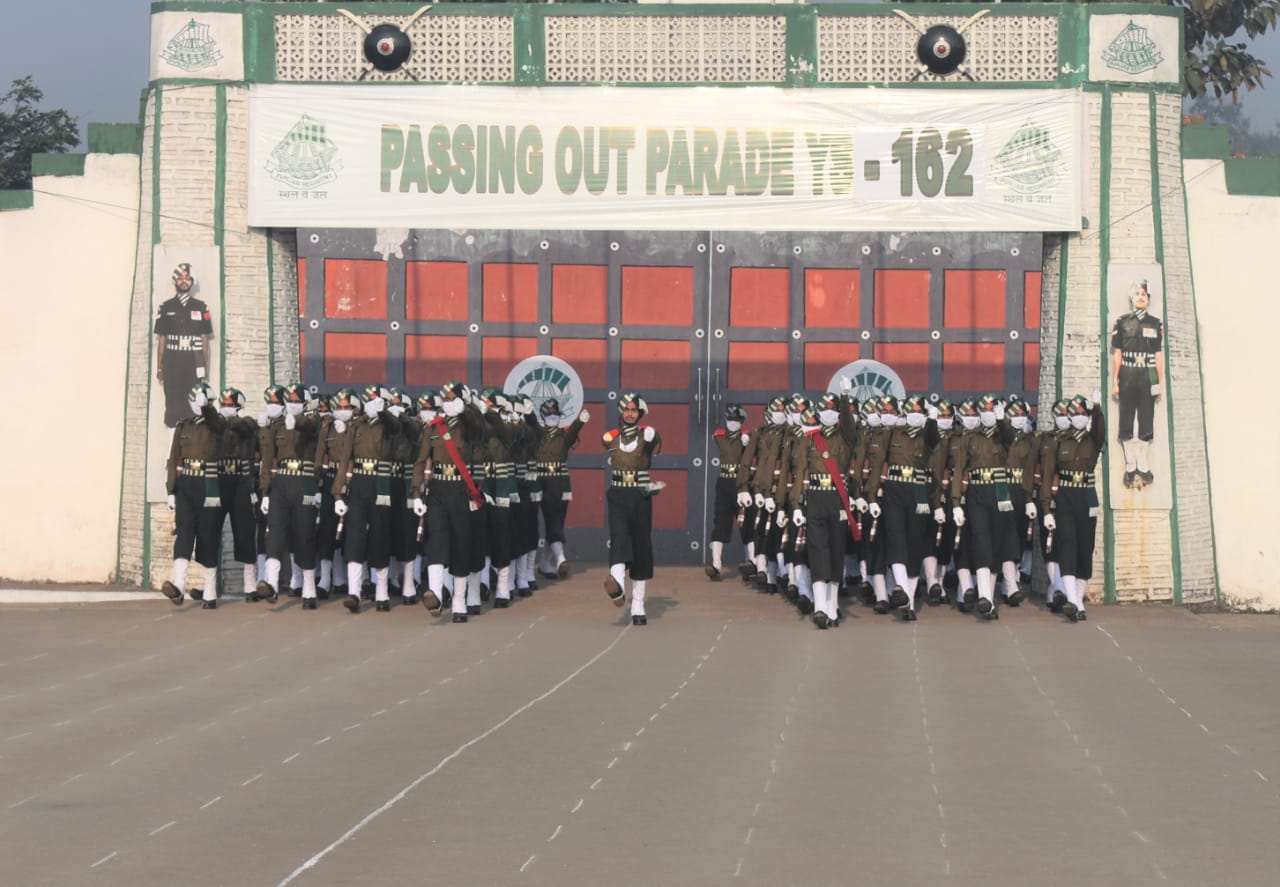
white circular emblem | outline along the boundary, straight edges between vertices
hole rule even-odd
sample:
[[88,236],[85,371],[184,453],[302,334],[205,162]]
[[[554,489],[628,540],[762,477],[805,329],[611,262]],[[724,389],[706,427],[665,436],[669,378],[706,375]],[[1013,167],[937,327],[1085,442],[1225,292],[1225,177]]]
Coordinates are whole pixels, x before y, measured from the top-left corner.
[[884,363],[873,360],[857,360],[842,367],[834,374],[827,386],[828,391],[840,391],[840,377],[848,377],[853,383],[852,397],[860,402],[874,396],[891,395],[902,399],[906,394],[905,387],[897,373]]
[[565,425],[575,419],[584,405],[584,388],[578,375],[571,365],[562,359],[547,355],[535,355],[519,362],[509,373],[503,386],[504,392],[524,394],[531,399],[536,415],[546,400],[555,399],[558,403]]

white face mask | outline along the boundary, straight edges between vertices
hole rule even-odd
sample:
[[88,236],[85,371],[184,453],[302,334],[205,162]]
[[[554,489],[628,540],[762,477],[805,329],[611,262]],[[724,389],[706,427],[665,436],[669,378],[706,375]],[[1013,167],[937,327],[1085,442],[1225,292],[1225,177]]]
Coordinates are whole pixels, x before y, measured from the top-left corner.
[[738,432],[742,426],[742,422],[733,420],[728,420],[726,423],[726,429],[731,433]]
[[1064,416],[1055,416],[1054,418],[1056,430],[1067,430],[1070,426],[1070,421],[1068,417]]
[[302,414],[305,404],[301,403],[290,402],[285,405],[285,410],[288,415],[297,416]]
[[1088,427],[1090,416],[1086,415],[1072,415],[1069,420],[1071,427],[1076,430],[1083,430]]
[[985,427],[993,427],[996,423],[996,416],[994,412],[990,411],[984,411],[980,413],[980,422]]
[[947,431],[951,430],[954,425],[954,417],[941,417],[936,421],[940,430]]
[[368,418],[373,419],[379,414],[381,405],[377,399],[369,402],[364,405],[364,412]]
[[912,412],[907,414],[906,419],[906,424],[912,428],[920,428],[924,426],[927,419],[926,413]]
[[394,416],[398,418],[404,414],[405,410],[403,406],[398,405],[394,405],[389,408],[389,412]]
[[822,425],[828,427],[833,426],[839,421],[839,415],[838,411],[832,410],[822,410],[819,414],[819,420]]
[[879,413],[868,413],[865,417],[868,426],[875,428],[881,426],[881,417]]
[[189,405],[191,409],[193,414],[198,416],[202,414],[203,407],[195,401],[189,399]]
[[1012,425],[1017,431],[1025,433],[1029,427],[1029,417],[1025,416],[1014,416],[1011,420]]
[[880,423],[884,427],[890,428],[895,427],[899,424],[899,418],[896,414],[886,413],[879,413]]
[[561,416],[556,414],[552,414],[545,417],[543,421],[545,426],[554,428],[559,426],[561,423]]
[[977,416],[966,415],[961,417],[963,427],[967,430],[974,430],[980,425],[980,418]]
[[284,410],[284,406],[280,404],[271,403],[267,404],[266,411],[268,417],[273,419],[283,415]]
[[351,421],[354,412],[350,409],[337,409],[333,411],[333,418],[338,421],[347,422]]
[[459,398],[444,401],[441,406],[441,410],[446,417],[456,417],[460,415],[464,408],[464,402]]
[[797,413],[788,412],[786,415],[786,423],[791,426],[795,426],[800,424],[800,415]]
[[424,423],[428,423],[436,419],[437,411],[433,410],[422,410],[418,412],[420,418]]
[[230,418],[236,416],[238,412],[238,408],[234,407],[221,407],[219,412],[223,417]]
[[775,411],[771,411],[769,414],[770,421],[775,425],[783,425],[786,421],[786,417],[783,412]]

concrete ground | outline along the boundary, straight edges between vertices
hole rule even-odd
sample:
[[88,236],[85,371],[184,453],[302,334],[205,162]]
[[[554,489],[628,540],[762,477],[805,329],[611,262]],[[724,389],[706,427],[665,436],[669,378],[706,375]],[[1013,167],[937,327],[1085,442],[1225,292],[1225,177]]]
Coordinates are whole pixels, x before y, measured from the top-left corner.
[[0,608],[0,880],[15,885],[711,885],[1272,885],[1280,871],[1280,617],[1195,614],[1168,606],[1092,608],[1089,623],[1069,624],[1030,602],[989,624],[951,610],[926,608],[912,625],[855,605],[840,628],[821,632],[783,603],[732,581],[712,584],[696,569],[660,569],[651,585],[648,627],[634,627],[602,592],[603,567],[596,566],[457,627],[416,607],[350,616],[335,599],[308,613],[292,598],[273,606],[232,600],[213,612],[156,599],[83,605],[10,604]]

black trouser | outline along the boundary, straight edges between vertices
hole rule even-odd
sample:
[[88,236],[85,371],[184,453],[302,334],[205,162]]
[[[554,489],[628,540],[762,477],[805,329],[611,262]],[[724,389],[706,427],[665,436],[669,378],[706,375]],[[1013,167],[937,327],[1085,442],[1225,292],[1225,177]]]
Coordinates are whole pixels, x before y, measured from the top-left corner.
[[806,506],[804,510],[806,519],[807,555],[812,581],[839,583],[843,577],[845,544],[849,536],[849,523],[839,518],[843,507],[839,494],[836,490],[812,489],[806,493]]
[[563,499],[566,484],[564,476],[543,474],[541,477],[542,497],[540,505],[544,529],[544,537],[547,543],[566,541],[565,532],[565,524],[569,502]]
[[424,562],[428,565],[440,564],[446,566],[455,578],[466,578],[470,572],[472,521],[467,492],[461,480],[449,480],[434,477],[428,487],[427,537],[424,552]]
[[1118,373],[1119,405],[1117,423],[1119,441],[1123,442],[1134,438],[1135,417],[1137,421],[1137,437],[1144,441],[1152,441],[1154,436],[1154,421],[1155,397],[1151,394],[1152,380],[1152,370],[1144,367],[1129,367],[1121,366]]
[[[412,512],[412,500],[408,495],[407,488],[411,482],[393,477],[391,483],[391,554],[402,563],[414,561],[420,546],[417,536],[419,518]],[[399,584],[399,577],[393,577],[395,584]]]
[[206,485],[203,476],[179,476],[175,488],[175,507],[174,518],[177,531],[173,551],[174,560],[190,560],[194,549],[195,561],[208,568],[217,567],[219,545],[221,534],[221,507],[216,503],[206,508]]
[[286,562],[291,552],[299,568],[305,570],[315,568],[316,508],[313,503],[314,481],[309,478],[276,474],[271,484],[266,553],[268,557]]
[[513,557],[514,522],[515,516],[512,507],[488,506],[484,510],[487,520],[487,535],[489,543],[489,556],[492,567],[499,569],[509,566]]
[[1092,574],[1097,518],[1089,515],[1089,490],[1084,488],[1071,488],[1061,487],[1054,498],[1055,538],[1054,547],[1062,575],[1087,580],[1091,578]]
[[390,553],[391,506],[376,504],[378,477],[357,473],[350,479],[346,500],[348,511],[344,519],[344,538],[343,545],[344,557],[348,563],[367,564],[371,569],[382,569],[389,565]]
[[996,484],[971,484],[967,489],[966,514],[966,530],[969,536],[971,569],[989,568],[998,572],[1005,560],[1016,561],[1020,555],[1011,502],[1007,511],[1000,511]]
[[163,353],[164,423],[168,428],[174,428],[179,421],[192,415],[189,399],[190,391],[197,381],[196,370],[204,364],[203,350],[195,351],[166,350]]
[[1010,494],[1013,505],[1014,543],[1016,547],[1016,555],[1007,559],[1020,562],[1023,552],[1030,550],[1033,540],[1033,522],[1026,516],[1026,505],[1028,498],[1024,488],[1019,484],[1010,484]]
[[255,510],[252,500],[254,478],[248,474],[219,474],[219,482],[221,505],[218,516],[218,525],[220,530],[229,516],[232,530],[234,556],[236,561],[249,564],[255,563],[257,554]]
[[321,504],[319,508],[319,522],[317,526],[317,559],[331,561],[338,545],[336,534],[338,517],[334,510],[334,498],[331,491],[334,478],[334,472],[325,472],[320,479]]
[[906,565],[908,575],[919,575],[921,562],[930,549],[929,527],[932,522],[928,513],[916,513],[919,503],[917,494],[922,491],[921,485],[902,481],[886,480],[881,487],[881,503],[880,532],[884,540],[884,551],[881,570],[872,570],[873,574],[881,572],[884,565],[899,563]]
[[607,490],[608,520],[610,537],[609,564],[626,564],[632,581],[652,579],[654,565],[651,533],[652,527],[652,498],[637,487],[625,487],[614,485]]
[[[867,568],[867,577],[884,574],[886,570],[886,529],[883,507],[886,494],[882,485],[882,495],[880,501],[882,508],[881,516],[878,520],[871,517],[869,512],[860,516],[862,539],[859,548],[859,557],[866,560]],[[875,532],[873,537],[872,531],[873,527]]]
[[711,540],[717,542],[726,543],[730,541],[737,513],[737,490],[735,478],[719,477],[716,482]]
[[540,503],[533,502],[530,485],[526,482],[518,482],[517,488],[520,501],[512,505],[513,534],[514,540],[514,556],[519,557],[537,548],[539,535],[539,521],[538,517]]
[[757,554],[763,554],[771,561],[776,559],[776,555],[780,552],[782,531],[777,525],[776,512],[770,512],[760,506],[756,512],[754,535],[756,546],[755,550]]

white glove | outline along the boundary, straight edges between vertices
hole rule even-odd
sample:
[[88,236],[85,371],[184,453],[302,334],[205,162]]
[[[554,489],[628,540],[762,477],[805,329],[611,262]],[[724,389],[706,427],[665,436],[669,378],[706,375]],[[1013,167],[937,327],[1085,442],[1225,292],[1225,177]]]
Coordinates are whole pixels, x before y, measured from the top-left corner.
[[868,510],[873,519],[877,519],[881,513],[881,508],[878,502],[871,502],[868,506]]
[[1034,502],[1026,502],[1025,512],[1028,519],[1034,521],[1037,516],[1037,509]]
[[963,508],[957,506],[952,509],[953,520],[957,527],[962,527],[965,523],[965,514]]
[[250,497],[251,505],[255,507],[257,506],[259,500],[256,492],[251,492]]
[[741,435],[741,443],[745,446],[749,443],[750,439],[750,434],[743,432]]
[[472,402],[476,407],[482,415],[488,412],[488,405],[484,398],[477,396],[473,396]]
[[1046,530],[1051,531],[1056,530],[1056,520],[1052,514],[1045,514],[1043,518],[1043,524]]
[[318,492],[309,498],[311,499],[310,504],[314,507],[319,508],[321,504],[322,498],[322,494]]
[[1091,411],[1094,405],[1100,402],[1102,398],[1102,394],[1100,389],[1094,388],[1091,394],[1091,399],[1089,404],[1086,404]]
[[763,508],[765,501],[763,494],[757,492],[754,497],[754,503],[757,508]]
[[1154,397],[1160,397],[1162,393],[1161,386],[1159,383],[1151,385],[1151,395]]
[[738,504],[744,508],[751,507],[753,501],[750,493],[743,491],[738,494],[737,499]]
[[427,507],[424,501],[420,498],[416,498],[413,500],[412,507],[416,516],[421,517],[425,515],[427,511]]
[[333,424],[335,431],[339,434],[345,433],[347,427],[345,422],[341,420],[335,420]]
[[643,430],[643,437],[646,442],[652,442],[655,438],[656,434],[655,429],[651,426],[645,426]]
[[267,427],[270,423],[270,417],[267,413],[263,413],[258,416],[257,422],[258,426],[263,428]]
[[285,417],[284,422],[286,429],[291,430],[295,429],[296,425],[296,417],[292,414],[286,414]]
[[263,496],[259,506],[261,513],[265,515],[269,514],[270,500],[270,496]]
[[194,402],[197,408],[203,408],[208,402],[206,394],[202,391],[195,396]]
[[785,512],[777,512],[776,517],[776,525],[780,528],[786,527],[788,520]]
[[945,510],[941,507],[937,507],[934,511],[933,516],[936,523],[940,525],[944,525],[946,521]]
[[173,512],[176,510],[176,496],[173,494],[169,494],[167,497],[167,507],[168,511]]
[[339,517],[343,517],[348,511],[348,507],[344,500],[339,499],[334,502],[334,511]]
[[806,520],[803,510],[798,508],[793,511],[792,520],[796,527],[800,527],[804,525]]
[[581,423],[585,424],[590,421],[590,412],[584,409],[579,412],[578,419]]
[[926,410],[928,418],[937,420],[940,414],[938,407],[931,403],[927,406]]
[[485,503],[492,506],[496,504],[492,496],[488,493],[484,493],[484,499]]
[[1001,401],[997,401],[995,406],[994,413],[998,421],[1005,419],[1005,404]]
[[848,396],[852,393],[853,387],[851,379],[847,376],[842,375],[839,381],[839,385],[841,394]]
[[377,416],[385,408],[385,401],[380,397],[368,401],[364,406],[364,411],[367,417],[371,419]]
[[855,501],[854,505],[857,511],[864,514],[868,509],[868,504],[865,498],[859,496]]
[[776,502],[772,496],[764,498],[763,505],[767,512],[772,513],[776,510]]

